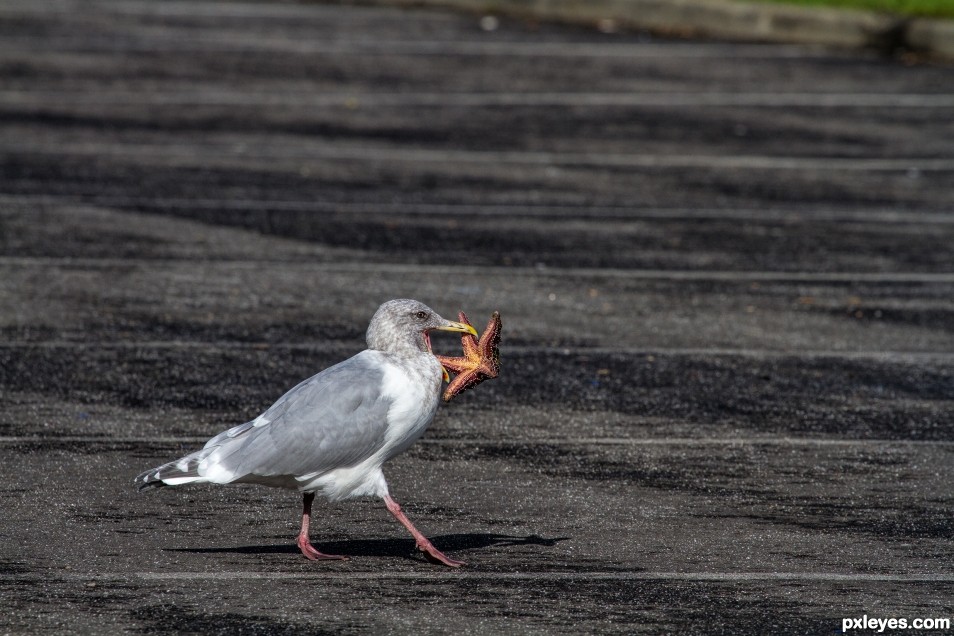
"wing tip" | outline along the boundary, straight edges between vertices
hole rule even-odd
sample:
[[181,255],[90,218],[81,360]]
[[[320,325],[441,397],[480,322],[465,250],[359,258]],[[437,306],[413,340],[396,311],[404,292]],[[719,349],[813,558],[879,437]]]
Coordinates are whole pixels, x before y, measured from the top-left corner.
[[138,492],[151,488],[158,488],[166,485],[160,477],[160,470],[153,469],[140,474],[133,480]]

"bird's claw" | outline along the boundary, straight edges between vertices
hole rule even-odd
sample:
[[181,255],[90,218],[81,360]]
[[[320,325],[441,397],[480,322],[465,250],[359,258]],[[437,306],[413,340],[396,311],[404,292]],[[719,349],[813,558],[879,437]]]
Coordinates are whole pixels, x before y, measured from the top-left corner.
[[299,540],[298,546],[301,551],[303,556],[308,559],[313,561],[326,560],[350,560],[350,557],[345,555],[336,555],[326,554],[319,551],[307,541],[303,542]]
[[433,563],[446,565],[446,566],[455,568],[467,565],[465,562],[450,558],[438,550],[431,544],[424,545],[418,544],[417,549],[423,552],[426,558]]

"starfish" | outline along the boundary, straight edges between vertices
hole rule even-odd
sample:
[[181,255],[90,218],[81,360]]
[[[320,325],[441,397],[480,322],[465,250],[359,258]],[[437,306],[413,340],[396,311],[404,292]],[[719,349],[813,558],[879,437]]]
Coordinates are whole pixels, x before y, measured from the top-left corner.
[[[457,374],[442,394],[444,401],[449,401],[456,395],[490,378],[496,378],[499,372],[499,354],[498,347],[500,339],[501,323],[499,312],[494,312],[479,340],[469,333],[462,335],[461,339],[464,357],[436,356],[447,371],[447,368]],[[461,323],[471,326],[464,312],[460,310],[459,319]]]

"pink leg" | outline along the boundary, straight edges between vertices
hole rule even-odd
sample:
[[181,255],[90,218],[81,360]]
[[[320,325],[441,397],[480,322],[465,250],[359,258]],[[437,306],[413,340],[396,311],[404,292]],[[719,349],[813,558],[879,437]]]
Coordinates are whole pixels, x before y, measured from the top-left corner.
[[300,532],[297,538],[297,545],[305,557],[311,560],[349,560],[349,556],[324,554],[313,547],[310,542],[309,530],[312,504],[316,493],[303,493],[303,508],[301,528]]
[[451,559],[435,548],[427,538],[415,528],[408,518],[403,513],[398,503],[388,495],[384,495],[384,501],[389,511],[394,515],[397,520],[409,530],[414,537],[416,541],[417,548],[432,560],[434,560],[450,567],[459,567],[467,564],[457,560]]

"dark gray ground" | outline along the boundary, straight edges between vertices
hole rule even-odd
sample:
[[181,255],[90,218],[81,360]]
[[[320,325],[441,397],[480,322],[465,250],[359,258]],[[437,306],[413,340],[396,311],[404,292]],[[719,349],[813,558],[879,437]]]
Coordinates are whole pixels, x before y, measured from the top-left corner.
[[[0,633],[297,634],[418,633],[835,633],[844,617],[948,617],[954,611],[954,71],[855,54],[786,47],[677,42],[507,22],[485,33],[474,16],[382,9],[242,3],[5,0],[0,7],[0,495]],[[421,299],[449,317],[462,307],[480,327],[495,308],[503,315],[502,376],[444,406],[426,438],[388,467],[392,492],[437,546],[471,564],[460,572],[428,565],[378,501],[320,506],[313,536],[320,548],[353,555],[348,563],[308,563],[292,545],[300,511],[297,494],[252,487],[172,489],[138,495],[131,485],[136,473],[193,448],[222,428],[252,418],[295,382],[360,349],[367,320],[381,301],[401,295]],[[442,337],[436,347],[452,354],[457,340]]]

